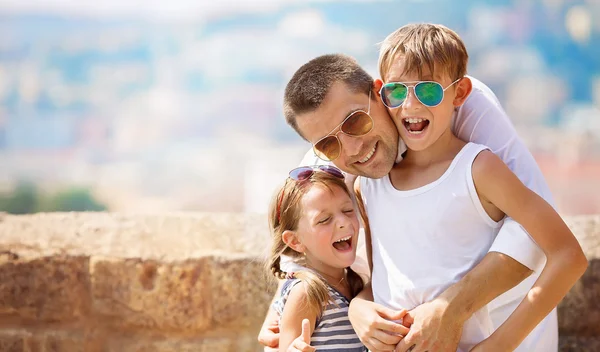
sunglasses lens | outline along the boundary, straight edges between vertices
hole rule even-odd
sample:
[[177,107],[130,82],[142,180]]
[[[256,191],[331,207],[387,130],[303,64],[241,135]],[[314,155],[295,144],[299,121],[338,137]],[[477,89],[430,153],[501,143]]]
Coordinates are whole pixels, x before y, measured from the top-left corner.
[[420,82],[415,87],[415,94],[421,103],[427,106],[431,107],[439,105],[443,99],[444,92],[442,87],[439,83],[433,82]]
[[361,136],[366,134],[370,132],[373,126],[373,121],[371,117],[366,113],[361,111],[357,111],[350,115],[344,122],[341,127],[341,130],[346,134],[353,136]]
[[320,168],[319,169],[335,177],[337,177],[343,179],[344,177],[343,173],[337,168],[333,166],[323,165],[318,167]]
[[407,96],[408,90],[407,86],[401,83],[388,83],[383,86],[381,97],[383,102],[387,107],[391,108],[395,108],[400,106],[405,100]]
[[293,179],[299,181],[307,179],[312,175],[313,171],[311,167],[299,167],[290,171],[289,176]]
[[340,144],[336,136],[329,136],[322,139],[315,144],[313,148],[317,156],[321,159],[326,161],[330,161],[334,160],[339,156],[340,152]]

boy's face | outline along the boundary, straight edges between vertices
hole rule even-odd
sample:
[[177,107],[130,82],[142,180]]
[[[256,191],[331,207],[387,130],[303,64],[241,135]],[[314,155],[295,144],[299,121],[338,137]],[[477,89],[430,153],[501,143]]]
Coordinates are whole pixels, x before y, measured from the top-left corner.
[[[374,125],[370,132],[361,136],[350,136],[340,132],[337,136],[341,144],[341,152],[338,158],[333,161],[336,166],[347,173],[373,178],[381,178],[389,173],[395,161],[398,150],[398,132],[390,118],[387,109],[380,100],[378,93],[381,83],[380,80],[373,89],[369,114],[373,120]],[[368,111],[369,99],[368,94],[352,92],[344,82],[336,82],[331,87],[324,100],[317,110],[297,116],[298,126],[304,136],[313,144],[329,134],[334,134],[339,131],[339,125],[349,114],[357,110]]]
[[[454,108],[462,103],[463,99],[457,99],[457,87],[465,78],[453,84],[456,78],[450,76],[441,70],[431,73],[428,67],[423,67],[421,76],[416,72],[404,73],[404,61],[400,55],[389,69],[386,82],[401,82],[409,86],[408,94],[402,105],[396,108],[388,108],[389,113],[397,127],[399,133],[409,149],[416,151],[424,150],[432,145],[445,133],[451,133],[450,129]],[[433,81],[438,83],[445,89],[443,99],[437,106],[431,107],[423,104],[415,95],[414,85],[421,81]]]

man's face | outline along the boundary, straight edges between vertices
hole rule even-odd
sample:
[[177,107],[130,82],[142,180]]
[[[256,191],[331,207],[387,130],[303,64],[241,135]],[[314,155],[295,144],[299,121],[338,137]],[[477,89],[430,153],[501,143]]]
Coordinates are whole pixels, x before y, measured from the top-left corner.
[[[338,158],[333,161],[336,166],[347,173],[373,178],[381,178],[389,173],[395,161],[398,149],[398,132],[390,117],[386,108],[381,101],[378,93],[379,87],[374,87],[370,104],[370,110],[369,114],[372,118],[374,123],[372,130],[363,136],[350,136],[340,132],[337,136],[341,144],[341,152]],[[334,134],[339,131],[339,126],[348,115],[357,110],[368,111],[369,99],[368,94],[352,92],[344,82],[336,82],[331,87],[320,107],[314,111],[299,115],[297,119],[298,127],[305,137],[313,144],[329,134]],[[382,83],[376,81],[376,86]]]

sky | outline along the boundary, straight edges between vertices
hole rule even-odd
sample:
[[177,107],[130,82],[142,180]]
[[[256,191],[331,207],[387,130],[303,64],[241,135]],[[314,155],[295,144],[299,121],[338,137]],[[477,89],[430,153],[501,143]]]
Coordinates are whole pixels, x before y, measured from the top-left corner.
[[[337,0],[214,0],[100,0],[0,0],[0,13],[38,13],[68,15],[78,15],[94,17],[111,17],[141,18],[151,20],[190,20],[198,21],[225,14],[248,13],[267,13],[276,11],[285,6],[289,6],[295,3],[341,2]],[[386,0],[355,0],[351,2],[380,2]]]

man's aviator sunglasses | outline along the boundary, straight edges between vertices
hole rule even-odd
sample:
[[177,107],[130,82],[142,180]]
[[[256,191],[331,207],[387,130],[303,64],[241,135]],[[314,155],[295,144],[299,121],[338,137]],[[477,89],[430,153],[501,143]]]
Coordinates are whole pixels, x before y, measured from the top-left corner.
[[461,77],[444,88],[440,83],[432,81],[400,82],[391,82],[384,84],[381,88],[380,93],[381,99],[384,105],[389,108],[398,108],[404,103],[408,96],[409,88],[412,87],[416,98],[424,105],[428,107],[434,107],[440,104],[444,97],[444,92],[450,87],[462,79]]
[[[373,129],[374,122],[370,115],[371,90],[369,93],[369,97],[368,108],[366,112],[362,110],[358,110],[351,113],[337,126],[329,133],[314,144],[313,145],[313,149],[316,156],[325,161],[332,161],[338,158],[341,153],[341,143],[337,135],[341,132],[349,136],[355,137],[365,135]],[[332,132],[339,128],[338,132]]]

